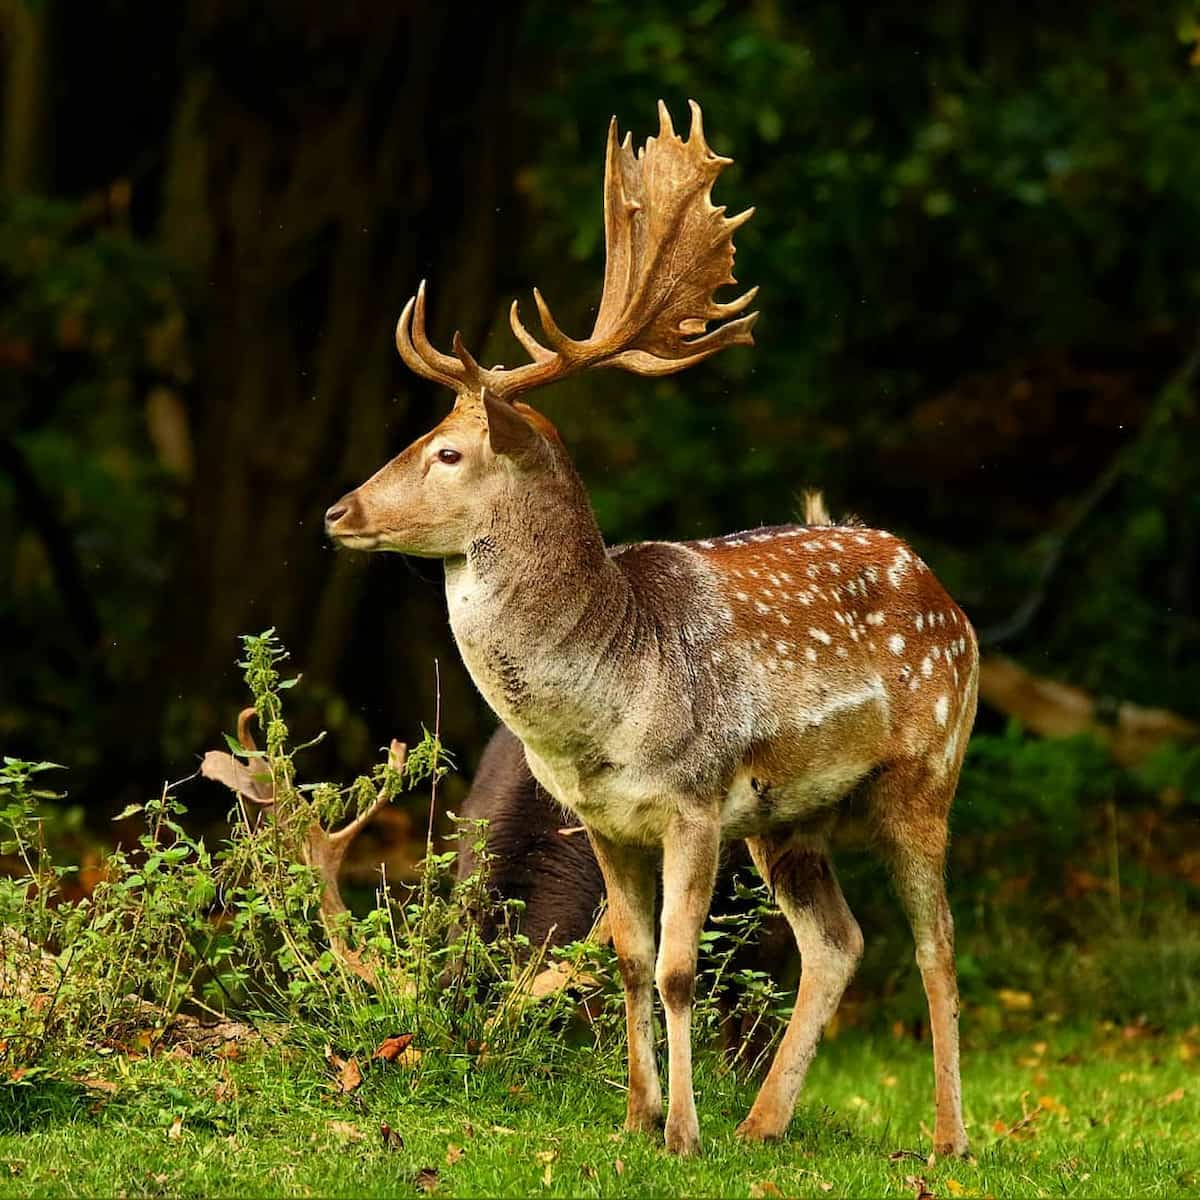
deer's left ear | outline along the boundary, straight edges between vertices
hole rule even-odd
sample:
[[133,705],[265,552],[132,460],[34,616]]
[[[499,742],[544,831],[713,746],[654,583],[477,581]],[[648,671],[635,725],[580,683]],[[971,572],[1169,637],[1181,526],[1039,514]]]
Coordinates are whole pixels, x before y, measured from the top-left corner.
[[509,402],[493,397],[485,388],[482,399],[486,416],[489,442],[494,454],[516,458],[524,458],[536,451],[540,445],[541,436],[531,423]]

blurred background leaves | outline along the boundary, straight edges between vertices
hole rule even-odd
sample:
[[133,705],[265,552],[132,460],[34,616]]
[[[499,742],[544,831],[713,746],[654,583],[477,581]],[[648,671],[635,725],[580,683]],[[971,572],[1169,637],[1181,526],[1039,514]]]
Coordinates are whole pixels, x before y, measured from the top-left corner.
[[[300,730],[331,729],[319,767],[343,775],[435,712],[435,658],[440,666],[443,736],[470,769],[493,724],[449,642],[437,565],[332,555],[321,538],[323,509],[441,417],[448,397],[404,373],[392,347],[392,325],[420,277],[430,278],[432,334],[443,345],[456,327],[492,362],[519,359],[504,313],[537,282],[571,334],[589,328],[602,276],[601,147],[611,114],[639,141],[651,132],[660,95],[682,124],[689,96],[703,103],[710,142],[737,160],[718,183],[717,201],[759,211],[739,235],[738,279],[762,287],[758,346],[660,382],[599,373],[538,397],[573,449],[609,541],[698,536],[792,518],[804,487],[822,486],[832,507],[909,537],[992,641],[1037,673],[1080,685],[1109,707],[1125,700],[1200,717],[1200,432],[1196,409],[1200,322],[1200,8],[1111,1],[1006,6],[674,1],[457,6],[118,0],[0,0],[3,191],[0,195],[0,739],[7,753],[64,760],[95,821],[193,769],[239,706],[236,634],[276,625],[306,677],[292,716]],[[1112,906],[1112,846],[1141,864],[1122,886],[1160,876],[1176,902],[1194,906],[1200,866],[1182,847],[1200,814],[1195,748],[1170,748],[1136,770],[1114,767],[1096,741],[1040,742],[983,708],[958,809],[960,884],[982,903],[1031,866],[1070,917],[1081,898]]]

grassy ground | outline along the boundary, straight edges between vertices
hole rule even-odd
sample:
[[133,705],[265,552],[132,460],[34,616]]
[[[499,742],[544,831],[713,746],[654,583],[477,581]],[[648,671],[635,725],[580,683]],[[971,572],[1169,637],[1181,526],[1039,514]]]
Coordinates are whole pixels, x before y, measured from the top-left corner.
[[[547,1076],[516,1080],[427,1054],[416,1069],[368,1061],[363,1084],[343,1096],[318,1050],[276,1049],[229,1062],[112,1055],[51,1076],[36,1074],[0,1092],[0,1195],[393,1195],[770,1196],[1170,1196],[1200,1192],[1200,1031],[1152,1034],[1136,1028],[1050,1026],[1033,1034],[1002,1034],[967,1049],[964,1076],[967,1119],[976,1159],[927,1165],[931,1069],[927,1044],[851,1031],[826,1044],[818,1056],[789,1138],[782,1145],[747,1148],[732,1137],[752,1092],[703,1058],[698,1079],[704,1158],[672,1160],[649,1138],[618,1133],[624,1095],[589,1049],[571,1053]],[[385,1140],[381,1122],[396,1132]]]

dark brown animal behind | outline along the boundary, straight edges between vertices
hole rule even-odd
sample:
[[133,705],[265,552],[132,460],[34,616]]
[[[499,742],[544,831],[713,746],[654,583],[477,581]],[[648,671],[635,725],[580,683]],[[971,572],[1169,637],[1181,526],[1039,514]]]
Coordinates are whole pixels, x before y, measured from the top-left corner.
[[[501,725],[487,744],[469,794],[458,815],[470,821],[487,820],[486,845],[491,861],[487,884],[495,901],[518,900],[525,905],[519,928],[533,946],[562,946],[587,937],[604,896],[603,878],[585,833],[565,836],[558,831],[570,822],[561,806],[535,781],[526,763],[523,746],[512,732]],[[457,875],[462,881],[479,867],[471,833],[465,831],[458,839]],[[490,910],[473,914],[483,936],[489,940],[495,935],[495,916]]]

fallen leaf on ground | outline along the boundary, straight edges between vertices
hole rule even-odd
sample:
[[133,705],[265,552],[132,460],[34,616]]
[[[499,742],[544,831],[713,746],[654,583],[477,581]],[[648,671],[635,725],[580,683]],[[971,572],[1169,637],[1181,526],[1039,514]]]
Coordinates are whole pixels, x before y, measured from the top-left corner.
[[403,1149],[405,1144],[403,1137],[386,1122],[380,1122],[379,1128],[384,1150]]
[[454,1143],[448,1143],[446,1153],[446,1162],[447,1166],[452,1166],[462,1159],[465,1152],[462,1147]]
[[439,1185],[440,1179],[439,1173],[436,1168],[424,1167],[417,1171],[413,1180],[417,1189],[429,1193],[434,1192]]
[[905,1177],[905,1184],[913,1190],[916,1200],[936,1200],[935,1196],[928,1188],[925,1178],[921,1176],[910,1175]]
[[361,1129],[352,1123],[340,1120],[330,1120],[327,1124],[329,1130],[343,1140],[347,1141],[358,1142],[365,1140],[366,1135]]
[[1185,1093],[1184,1088],[1180,1087],[1164,1096],[1160,1102],[1161,1105],[1169,1105],[1180,1101],[1184,1099]]
[[82,1077],[76,1077],[72,1080],[91,1091],[95,1091],[107,1094],[113,1094],[118,1090],[118,1086],[115,1082],[107,1080]]
[[783,1194],[780,1188],[771,1180],[763,1180],[751,1184],[749,1190],[749,1196],[755,1200],[764,1197],[779,1197]]
[[624,1161],[618,1158],[614,1163],[614,1167],[616,1174],[621,1175],[625,1172],[625,1166]]
[[414,1038],[414,1034],[409,1033],[387,1037],[379,1046],[372,1057],[389,1062],[396,1060],[402,1053],[408,1049]]
[[343,1094],[348,1094],[360,1086],[363,1081],[361,1070],[354,1055],[347,1060],[334,1052],[330,1046],[326,1046],[325,1055],[326,1063],[336,1072],[338,1089]]
[[171,1140],[180,1140],[182,1133],[182,1118],[176,1115],[167,1131],[167,1137]]
[[541,1164],[548,1164],[554,1161],[558,1156],[558,1151],[554,1149],[538,1151],[535,1155],[536,1161]]

